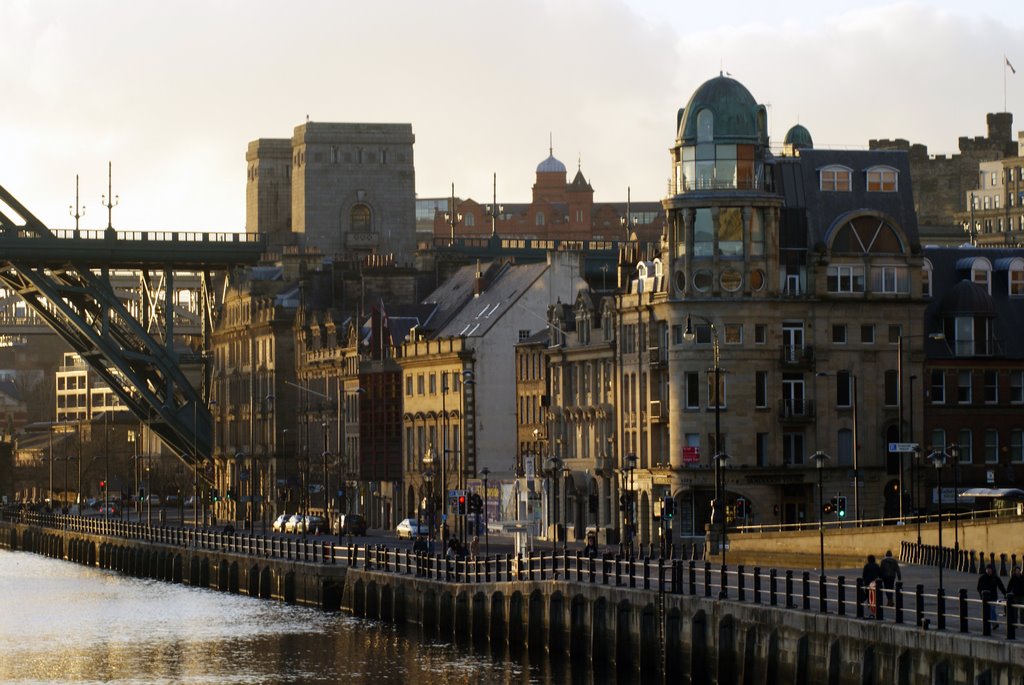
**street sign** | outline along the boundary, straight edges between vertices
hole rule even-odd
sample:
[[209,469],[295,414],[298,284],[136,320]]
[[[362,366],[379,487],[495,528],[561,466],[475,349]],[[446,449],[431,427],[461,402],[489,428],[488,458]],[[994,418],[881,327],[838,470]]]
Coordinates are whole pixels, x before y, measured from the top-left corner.
[[919,446],[917,443],[906,443],[890,442],[888,445],[888,451],[895,453],[917,453]]

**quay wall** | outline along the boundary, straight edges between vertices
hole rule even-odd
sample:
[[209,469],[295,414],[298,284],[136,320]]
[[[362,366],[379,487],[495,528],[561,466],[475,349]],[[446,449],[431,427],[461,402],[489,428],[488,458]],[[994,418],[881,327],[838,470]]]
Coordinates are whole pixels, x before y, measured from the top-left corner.
[[470,644],[493,653],[541,650],[556,657],[593,662],[596,667],[644,673],[644,682],[670,682],[697,685],[778,682],[860,685],[867,683],[926,685],[953,683],[1024,684],[1024,644],[1000,639],[980,639],[948,631],[923,630],[912,624],[895,625],[774,605],[714,599],[710,597],[645,589],[621,584],[618,573],[593,582],[582,581],[577,567],[577,582],[549,577],[529,566],[527,579],[496,570],[513,567],[496,562],[495,578],[464,570],[446,578],[449,566],[440,559],[423,562],[410,555],[364,549],[365,556],[323,543],[260,547],[251,539],[207,541],[198,536],[186,544],[164,540],[138,540],[0,520],[0,545],[124,573],[332,610],[340,610],[371,619],[418,626],[425,636]]

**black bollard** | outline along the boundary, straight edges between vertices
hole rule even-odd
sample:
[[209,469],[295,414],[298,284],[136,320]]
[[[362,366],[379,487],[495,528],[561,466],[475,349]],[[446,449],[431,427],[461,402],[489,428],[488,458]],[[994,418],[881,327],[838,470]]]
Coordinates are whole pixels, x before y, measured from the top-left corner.
[[846,592],[845,577],[841,575],[837,577],[837,614],[844,617],[846,614],[846,605],[845,596]]
[[745,601],[745,590],[744,567],[743,565],[737,565],[737,596],[739,601],[741,602]]
[[903,593],[903,585],[901,580],[897,580],[894,587],[895,598],[894,615],[895,622],[898,624],[903,624],[903,610],[904,606]]
[[755,566],[753,572],[753,600],[755,604],[761,604],[761,569],[759,566]]
[[704,561],[704,597],[711,597],[711,569],[709,561]]
[[821,574],[818,578],[819,600],[819,613],[828,613],[827,602],[827,583],[825,574]]
[[864,618],[864,607],[863,603],[864,597],[864,586],[862,578],[858,577],[856,580],[856,618],[860,619]]
[[958,596],[959,606],[960,633],[966,633],[969,631],[968,610],[968,594],[966,589],[960,589]]
[[943,588],[939,588],[936,592],[936,606],[937,630],[945,630],[946,624],[945,592]]
[[802,588],[801,592],[802,596],[802,607],[804,611],[810,611],[810,574],[807,570],[802,573]]
[[773,568],[769,570],[769,583],[770,605],[773,606],[777,606],[778,601],[777,596],[777,570]]
[[785,575],[785,608],[794,608],[795,606],[793,599],[793,574],[792,570],[786,570]]

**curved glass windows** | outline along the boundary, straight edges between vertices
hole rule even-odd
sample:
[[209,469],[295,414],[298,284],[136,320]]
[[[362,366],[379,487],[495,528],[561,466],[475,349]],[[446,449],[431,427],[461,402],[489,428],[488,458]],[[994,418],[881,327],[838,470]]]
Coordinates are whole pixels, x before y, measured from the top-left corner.
[[861,255],[867,253],[874,253],[903,254],[904,250],[903,245],[894,228],[884,220],[874,216],[865,215],[854,218],[838,228],[831,246],[832,253]]
[[713,220],[710,208],[697,208],[695,212],[693,227],[694,257],[704,257],[713,256],[714,238],[714,227]]
[[709,142],[700,142],[695,146],[684,146],[681,151],[681,165],[677,182],[677,192],[697,190],[730,189],[757,189],[761,187],[762,166],[755,161],[755,145],[745,145],[717,144]]
[[743,231],[742,210],[738,208],[721,208],[718,213],[718,239],[719,255],[724,256],[743,256]]

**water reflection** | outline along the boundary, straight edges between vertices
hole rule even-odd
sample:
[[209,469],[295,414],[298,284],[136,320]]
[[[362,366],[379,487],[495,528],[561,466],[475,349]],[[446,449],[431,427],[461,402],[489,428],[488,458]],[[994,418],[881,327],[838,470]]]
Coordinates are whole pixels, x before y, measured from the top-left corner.
[[416,626],[399,627],[216,591],[135,578],[24,553],[0,551],[0,678],[9,683],[304,683],[339,682],[378,685],[385,683],[632,683],[633,676],[616,678],[613,669],[593,671],[590,666],[548,660],[542,650],[494,649],[467,641],[459,644],[423,639]]

